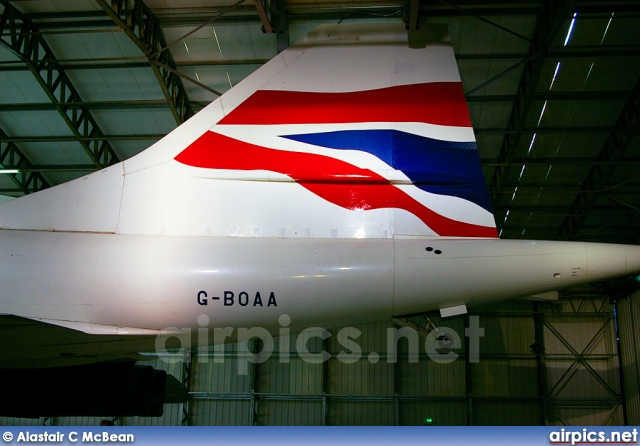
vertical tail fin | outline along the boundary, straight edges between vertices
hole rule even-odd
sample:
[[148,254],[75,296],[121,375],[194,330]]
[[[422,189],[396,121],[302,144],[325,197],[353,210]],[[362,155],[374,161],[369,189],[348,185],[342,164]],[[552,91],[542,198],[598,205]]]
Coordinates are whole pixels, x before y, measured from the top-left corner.
[[[178,129],[146,151],[124,163],[117,174],[102,176],[113,197],[105,209],[94,209],[100,214],[109,213],[108,224],[96,224],[99,219],[80,211],[82,224],[59,217],[50,225],[57,229],[95,230],[99,227],[122,233],[275,237],[384,238],[398,235],[488,237],[497,237],[471,123],[446,26],[428,27],[416,35],[408,34],[401,24],[359,25],[324,25],[273,59]],[[0,208],[0,223],[7,227],[7,218]],[[76,187],[78,181],[66,184],[67,194]]]

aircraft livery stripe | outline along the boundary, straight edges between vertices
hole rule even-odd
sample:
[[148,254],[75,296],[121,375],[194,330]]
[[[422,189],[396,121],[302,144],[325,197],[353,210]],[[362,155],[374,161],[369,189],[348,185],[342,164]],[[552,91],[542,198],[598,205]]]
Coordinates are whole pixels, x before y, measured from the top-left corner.
[[485,237],[497,237],[496,228],[471,224],[447,218],[433,211],[391,184],[383,177],[370,170],[357,167],[341,160],[322,155],[265,148],[208,131],[190,145],[174,159],[189,166],[213,169],[242,170],[264,170],[276,172],[289,176],[299,184],[320,197],[334,204],[350,210],[360,210],[390,208],[400,208],[412,213],[440,236]]
[[404,85],[365,91],[332,93],[267,90],[258,90],[221,120],[219,124],[317,124],[367,122],[420,122],[438,125],[465,127],[472,127],[461,83],[457,82],[436,82],[429,83]]
[[334,149],[363,151],[372,154],[393,168],[401,171],[411,180],[414,185],[428,192],[458,197],[475,203],[491,212],[490,202],[475,141],[460,142],[439,140],[396,130],[377,130],[353,130],[287,135],[282,135],[285,138],[317,146]]

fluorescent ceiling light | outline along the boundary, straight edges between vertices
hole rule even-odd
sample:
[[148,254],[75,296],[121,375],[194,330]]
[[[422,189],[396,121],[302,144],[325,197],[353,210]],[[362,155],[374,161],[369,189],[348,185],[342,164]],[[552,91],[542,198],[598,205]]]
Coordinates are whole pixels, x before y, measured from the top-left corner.
[[568,46],[567,45],[570,39],[576,21],[577,13],[574,13],[572,21],[571,21],[569,29],[564,42],[564,46]]

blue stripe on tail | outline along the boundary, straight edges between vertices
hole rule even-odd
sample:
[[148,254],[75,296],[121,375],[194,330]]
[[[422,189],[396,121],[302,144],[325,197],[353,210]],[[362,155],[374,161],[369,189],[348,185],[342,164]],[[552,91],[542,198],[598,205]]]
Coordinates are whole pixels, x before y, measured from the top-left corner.
[[349,130],[323,133],[288,135],[282,135],[288,139],[332,149],[353,150],[365,151],[377,157],[395,169],[402,171],[417,187],[432,193],[459,197],[475,203],[491,212],[490,204],[476,143],[474,141],[466,142],[443,141],[395,130]]

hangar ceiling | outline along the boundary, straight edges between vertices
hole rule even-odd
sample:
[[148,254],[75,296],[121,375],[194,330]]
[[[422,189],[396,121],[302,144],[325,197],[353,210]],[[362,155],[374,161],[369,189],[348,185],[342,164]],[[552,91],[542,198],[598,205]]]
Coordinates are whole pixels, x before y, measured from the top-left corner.
[[640,145],[638,137],[640,106],[640,0],[491,0],[364,0],[360,1],[260,0],[0,0],[0,164],[3,169],[19,169],[19,173],[0,173],[0,194],[16,197],[59,184],[128,158],[146,148],[318,24],[345,21],[404,21],[409,29],[430,21],[449,25],[497,223],[503,238],[580,240],[640,244]]

